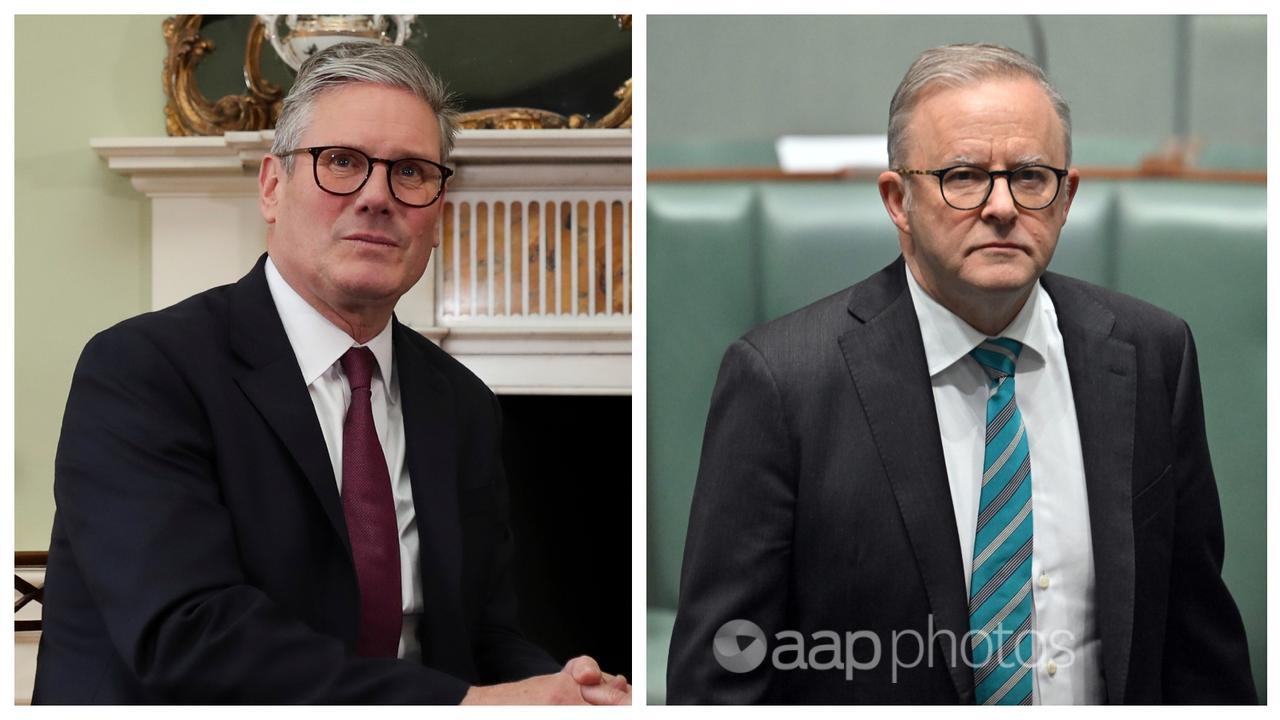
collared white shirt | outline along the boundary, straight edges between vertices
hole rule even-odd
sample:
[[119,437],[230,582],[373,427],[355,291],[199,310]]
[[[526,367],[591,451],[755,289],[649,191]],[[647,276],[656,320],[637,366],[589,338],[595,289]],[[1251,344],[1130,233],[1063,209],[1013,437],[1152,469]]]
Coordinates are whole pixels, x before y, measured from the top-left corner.
[[[1015,398],[1025,426],[1031,461],[1033,541],[1032,565],[1034,653],[1033,701],[1039,704],[1098,704],[1106,700],[1101,670],[1102,657],[1095,612],[1095,576],[1082,451],[1072,389],[1055,308],[1047,292],[1037,283],[1020,312],[998,336],[1020,341],[1024,346],[1015,369]],[[929,296],[906,268],[906,278],[920,326],[932,386],[962,554],[967,593],[970,581],[985,448],[986,409],[989,393],[987,376],[969,353],[987,337]]]
[[[339,493],[342,489],[342,450],[344,418],[352,395],[339,361],[348,349],[359,344],[310,305],[288,284],[268,256],[265,267],[268,286],[311,397],[329,454]],[[419,542],[409,474],[405,459],[405,437],[398,379],[394,364],[391,325],[389,320],[387,326],[366,344],[378,363],[371,382],[371,404],[375,428],[387,462],[399,534],[403,618],[398,657],[413,660],[421,659],[421,649],[414,632],[423,607],[419,559]]]

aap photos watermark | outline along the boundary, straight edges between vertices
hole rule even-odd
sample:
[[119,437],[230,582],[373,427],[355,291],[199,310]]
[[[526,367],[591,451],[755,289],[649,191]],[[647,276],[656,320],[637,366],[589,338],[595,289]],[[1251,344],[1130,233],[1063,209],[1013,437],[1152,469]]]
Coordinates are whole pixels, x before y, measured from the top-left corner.
[[[1074,661],[1074,633],[1061,628],[1045,635],[1036,631],[999,625],[987,632],[969,631],[958,637],[950,629],[936,629],[934,618],[930,614],[925,634],[913,629],[890,632],[887,638],[869,630],[846,631],[818,630],[807,636],[795,630],[780,630],[770,640],[759,626],[747,619],[733,619],[723,624],[716,633],[712,648],[715,659],[726,671],[739,674],[752,672],[766,663],[777,671],[843,671],[847,680],[852,680],[855,673],[875,669],[889,662],[891,681],[897,683],[899,670],[942,663],[949,667],[962,663],[974,668],[1032,666],[1041,652],[1053,656],[1059,667],[1069,667]],[[968,644],[972,653],[961,653],[961,642]],[[975,664],[973,658],[986,658]]]

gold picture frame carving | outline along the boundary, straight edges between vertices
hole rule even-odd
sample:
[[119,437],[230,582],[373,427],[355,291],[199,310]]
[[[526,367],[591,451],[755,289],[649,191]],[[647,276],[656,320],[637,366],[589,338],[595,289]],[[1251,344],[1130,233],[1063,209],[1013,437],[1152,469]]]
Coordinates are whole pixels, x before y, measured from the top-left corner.
[[205,55],[214,51],[213,42],[200,37],[203,15],[177,15],[163,21],[163,32],[168,49],[162,73],[167,102],[165,107],[166,131],[171,136],[197,136],[220,135],[228,131],[259,130],[274,127],[284,95],[283,91],[263,78],[260,67],[261,49],[266,29],[258,18],[253,18],[245,51],[244,76],[247,93],[242,95],[227,95],[212,103],[199,91],[195,75],[196,68]]

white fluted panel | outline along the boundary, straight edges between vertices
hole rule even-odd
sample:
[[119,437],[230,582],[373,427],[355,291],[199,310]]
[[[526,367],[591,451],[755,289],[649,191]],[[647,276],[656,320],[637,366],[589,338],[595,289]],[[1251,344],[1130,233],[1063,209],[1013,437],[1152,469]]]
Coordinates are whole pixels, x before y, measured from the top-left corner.
[[[443,325],[464,325],[471,322],[490,323],[495,319],[592,323],[611,320],[628,321],[630,314],[630,192],[624,191],[531,192],[457,191],[448,193],[442,219],[444,226],[436,319]],[[597,252],[597,240],[603,239],[603,252]],[[614,213],[622,211],[619,229]],[[616,272],[615,263],[621,261],[621,273]],[[614,309],[619,296],[622,307]]]

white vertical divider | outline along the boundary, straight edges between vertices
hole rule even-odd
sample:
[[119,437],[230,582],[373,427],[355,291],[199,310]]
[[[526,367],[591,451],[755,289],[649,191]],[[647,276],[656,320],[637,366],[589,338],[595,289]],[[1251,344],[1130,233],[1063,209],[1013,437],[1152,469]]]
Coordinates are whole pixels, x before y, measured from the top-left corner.
[[552,201],[552,234],[555,245],[554,257],[556,266],[554,296],[555,316],[563,315],[564,260],[565,260],[561,240],[561,214],[563,203]]
[[494,241],[494,232],[495,202],[491,200],[487,204],[487,218],[486,227],[487,243],[486,264],[488,283],[488,296],[487,315],[496,315],[494,282],[495,278],[494,263],[495,252]]
[[469,220],[470,220],[468,237],[470,252],[470,272],[469,276],[470,282],[470,302],[468,315],[475,318],[478,314],[476,310],[478,302],[478,284],[477,280],[478,268],[476,227],[477,217],[477,202],[473,201],[469,203]]
[[522,298],[521,303],[522,313],[525,317],[529,315],[530,294],[529,289],[530,285],[529,274],[529,250],[530,202],[526,201],[521,203],[522,213],[522,253]]
[[605,210],[605,280],[606,284],[605,295],[605,314],[609,315],[613,314],[613,254],[612,250],[613,244],[613,223],[612,202],[603,203]]
[[588,314],[593,317],[596,313],[596,277],[597,271],[596,264],[595,243],[596,231],[595,212],[596,202],[589,202],[585,204],[588,209],[587,213],[588,231]]
[[570,298],[571,306],[569,315],[578,316],[579,302],[579,253],[578,249],[579,243],[579,215],[578,210],[579,202],[570,200],[570,235],[571,257],[570,265],[571,279],[570,288],[571,286]]
[[454,202],[453,207],[453,275],[453,290],[454,302],[453,311],[455,315],[461,315],[461,264],[460,260],[461,242],[460,230],[461,224],[461,203]]
[[539,269],[540,276],[539,289],[539,314],[544,316],[549,314],[547,310],[547,296],[546,279],[547,251],[548,240],[547,225],[548,209],[553,204],[549,202],[542,203],[539,215],[540,258]]
[[504,211],[504,259],[503,266],[505,295],[504,300],[504,315],[508,317],[512,316],[512,289],[511,252],[511,233],[513,202],[507,200]]

